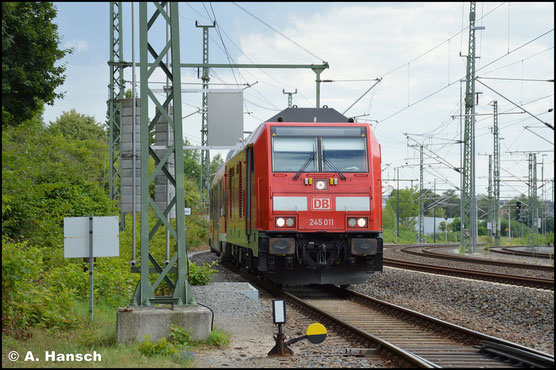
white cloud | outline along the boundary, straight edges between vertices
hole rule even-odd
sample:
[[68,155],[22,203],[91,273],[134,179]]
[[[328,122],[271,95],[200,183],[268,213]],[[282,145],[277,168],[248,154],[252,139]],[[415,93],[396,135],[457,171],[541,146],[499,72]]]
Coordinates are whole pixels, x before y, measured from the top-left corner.
[[73,48],[77,52],[86,51],[89,47],[88,42],[84,40],[73,40],[66,42],[64,46],[66,48]]

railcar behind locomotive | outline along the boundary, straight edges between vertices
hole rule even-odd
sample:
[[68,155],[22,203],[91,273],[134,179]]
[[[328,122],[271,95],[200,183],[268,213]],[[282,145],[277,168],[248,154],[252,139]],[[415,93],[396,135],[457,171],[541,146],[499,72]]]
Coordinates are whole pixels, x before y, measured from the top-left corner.
[[210,246],[212,251],[256,274],[261,275],[278,284],[290,285],[331,284],[347,285],[366,281],[371,273],[382,270],[382,198],[380,146],[368,124],[354,122],[331,108],[294,108],[286,109],[260,125],[243,143],[241,147],[229,153],[225,164],[221,165],[212,182],[210,193]]

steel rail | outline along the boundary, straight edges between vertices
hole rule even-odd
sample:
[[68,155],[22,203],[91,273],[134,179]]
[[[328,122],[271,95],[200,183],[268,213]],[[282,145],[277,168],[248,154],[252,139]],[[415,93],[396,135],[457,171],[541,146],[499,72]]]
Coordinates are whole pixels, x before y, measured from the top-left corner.
[[500,351],[499,356],[504,351],[518,359],[523,363],[527,363],[532,366],[532,362],[536,363],[538,367],[554,367],[554,356],[525,346],[469,329],[410,309],[405,308],[391,303],[374,298],[349,290],[338,294],[347,294],[365,305],[370,304],[384,306],[388,308],[423,320],[434,324],[479,340],[479,344],[483,350],[488,347],[497,347]]
[[485,264],[505,266],[510,267],[544,271],[554,271],[554,266],[542,265],[538,265],[534,264],[495,260],[483,258],[477,258],[464,256],[454,255],[453,256],[448,254],[435,251],[432,250],[440,247],[423,247],[422,252],[409,250],[412,248],[416,248],[416,246],[412,246],[410,247],[405,247],[400,249],[401,252],[414,255],[432,258],[459,261],[457,260],[467,261],[480,264]]
[[[460,362],[468,358],[467,368],[472,362],[478,367],[484,367],[486,362],[502,364],[506,366],[508,360],[521,366],[554,368],[554,357],[549,354],[466,328],[421,313],[352,291],[329,285],[324,288],[338,297],[362,304],[366,306],[379,306],[381,311],[390,311],[396,312],[398,316],[404,316],[409,323],[419,322],[428,328],[432,325],[445,332],[451,333],[455,332],[467,341],[471,341],[476,351],[469,352],[469,346],[458,352],[455,359],[451,361],[451,348],[444,352],[440,350],[431,356],[439,358],[443,355],[449,358],[443,362]],[[301,309],[313,313],[325,322],[329,323],[333,326],[337,326],[365,341],[372,343],[377,346],[377,352],[386,356],[405,366],[425,368],[440,368],[442,364],[427,359],[422,355],[417,354],[376,335],[370,333],[365,329],[349,323],[333,314],[317,307],[292,293],[279,288],[267,281],[262,280],[250,274],[238,270],[237,266],[227,263],[221,263],[222,265],[241,275],[254,284],[276,295],[285,297],[288,302]],[[311,293],[311,298],[315,298],[318,294]],[[362,311],[357,311],[356,316],[360,315]],[[335,304],[336,307],[345,305]]]
[[[338,288],[334,286],[327,286],[322,289],[332,294],[333,298],[339,299],[337,304],[330,304],[330,298],[327,299],[329,307],[344,307],[338,311],[345,319],[327,311],[327,307],[318,307],[293,293],[283,291],[282,295],[291,303],[315,313],[323,320],[339,326],[378,346],[380,350],[384,350],[402,358],[405,363],[409,363],[411,367],[438,368],[464,363],[469,367],[499,366],[508,362],[529,367],[553,367],[555,359],[551,355],[499,338],[494,337],[387,302],[352,291]],[[383,312],[383,315],[397,317],[409,324],[408,328],[415,325],[425,328],[433,327],[435,332],[439,331],[452,337],[455,332],[459,336],[457,340],[461,347],[455,347],[448,344],[446,347],[431,345],[434,336],[427,335],[427,329],[417,336],[421,342],[409,345],[410,350],[403,348],[407,345],[392,343],[401,340],[394,334],[391,340],[387,334],[372,334],[363,327],[365,323],[361,322],[364,312],[360,309],[353,311],[340,301],[351,301],[364,306],[375,312]],[[314,291],[308,298],[313,300],[317,300]],[[379,322],[384,321],[376,316],[372,317]],[[387,320],[385,325],[390,325],[391,320]],[[392,330],[397,331],[393,324]]]
[[282,295],[287,298],[290,302],[294,302],[299,306],[307,308],[344,328],[373,343],[381,347],[386,351],[400,357],[409,363],[412,367],[429,368],[439,368],[441,367],[421,357],[403,349],[400,347],[367,332],[338,318],[331,314],[324,311],[309,303],[305,302],[301,299],[290,293],[282,291]]
[[554,290],[554,280],[538,278],[509,275],[463,269],[411,262],[404,261],[393,259],[383,258],[383,262],[384,266],[395,267],[406,269],[459,277],[498,282],[507,284],[534,287],[550,290]]
[[504,247],[500,250],[496,250],[496,249],[491,250],[492,252],[506,254],[520,256],[539,258],[546,259],[552,259],[554,258],[554,254],[546,253],[540,253],[525,251],[512,250],[506,247]]

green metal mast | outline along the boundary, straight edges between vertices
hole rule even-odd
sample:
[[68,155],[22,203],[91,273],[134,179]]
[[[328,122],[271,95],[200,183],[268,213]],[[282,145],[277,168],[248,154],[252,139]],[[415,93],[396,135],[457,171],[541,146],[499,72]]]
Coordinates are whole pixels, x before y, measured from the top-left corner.
[[423,157],[423,144],[420,147],[420,176],[419,180],[420,184],[419,199],[419,241],[421,244],[424,240],[424,178],[423,173],[424,175],[423,166],[424,162]]
[[488,161],[489,169],[488,182],[488,186],[487,190],[488,194],[488,222],[490,225],[489,232],[489,236],[493,236],[493,220],[494,204],[493,206],[494,199],[492,194],[493,190],[492,181],[493,176],[492,163],[492,155],[488,155],[489,160]]
[[462,249],[468,253],[472,252],[474,241],[474,230],[472,216],[472,154],[472,130],[474,103],[473,105],[474,93],[474,65],[475,61],[474,54],[474,36],[475,14],[475,2],[470,2],[469,29],[469,36],[468,51],[466,69],[465,115],[464,134],[463,167],[463,187],[461,196],[463,209],[462,216]]
[[[124,65],[123,61],[122,2],[110,2],[110,44],[109,59],[108,63],[110,72],[109,79],[108,119],[109,131],[110,148],[109,161],[109,195],[111,200],[116,200],[121,201],[120,191],[121,177],[121,154],[120,149],[121,133],[120,128],[122,115],[121,102],[122,98],[123,100],[125,87],[124,85],[123,72]],[[125,223],[124,213],[121,212],[120,223],[120,229],[123,230]]]
[[493,167],[493,188],[494,206],[493,210],[494,222],[493,228],[494,242],[495,248],[500,246],[501,229],[500,208],[500,158],[499,143],[498,120],[498,108],[497,101],[493,101],[494,113],[494,121],[493,130],[494,144]]
[[528,246],[537,246],[538,221],[537,191],[537,173],[536,168],[537,166],[536,153],[529,153],[529,168],[528,209],[528,222],[530,230],[528,237]]
[[[208,198],[210,190],[210,151],[205,149],[206,150],[201,150],[201,173],[200,184],[201,200],[204,207],[207,208],[209,200]],[[195,24],[197,27],[203,27],[203,66],[202,71],[203,91],[209,88],[208,84],[210,80],[209,73],[209,68],[205,66],[209,64],[209,28],[214,28],[216,23],[214,20],[213,25],[207,25],[199,26],[196,20]],[[208,94],[204,91],[202,94],[202,105],[203,109],[202,114],[201,142],[201,146],[208,146],[208,115],[207,106]]]
[[[181,87],[178,2],[170,2],[170,13],[164,10],[165,3],[154,2],[155,12],[148,17],[148,3],[143,2],[139,3],[140,52],[140,113],[141,209],[141,238],[140,279],[130,305],[149,306],[155,304],[173,304],[178,305],[195,304],[191,288],[187,280],[188,266],[185,229],[184,176],[184,168]],[[175,254],[163,269],[149,250],[150,243],[157,231],[163,224],[175,241]],[[162,116],[173,129],[174,135],[173,142],[159,158],[149,143],[149,134]],[[175,187],[175,195],[164,210],[160,209],[149,194],[149,188],[156,176],[163,173]],[[170,92],[163,102],[159,101],[149,86],[149,80],[156,68],[161,68],[166,75],[171,84]],[[170,37],[158,53],[149,41],[149,31],[158,20],[164,23],[164,30],[170,24]],[[155,296],[154,291],[164,279],[171,291],[171,296]],[[166,217],[174,205],[176,209],[175,228]],[[170,173],[166,166],[171,155],[175,158],[175,173]],[[154,118],[149,122],[149,104],[154,104],[156,111]],[[168,52],[171,56],[170,69],[164,64],[163,59]],[[155,170],[149,174],[149,158],[154,158]],[[149,230],[150,213],[156,218],[156,224]],[[160,274],[152,284],[148,275],[152,272]],[[167,275],[171,272],[176,273],[177,277],[174,282]],[[170,105],[174,110],[172,117],[169,110]],[[149,56],[155,61],[149,64]],[[154,266],[152,271],[150,265]]]

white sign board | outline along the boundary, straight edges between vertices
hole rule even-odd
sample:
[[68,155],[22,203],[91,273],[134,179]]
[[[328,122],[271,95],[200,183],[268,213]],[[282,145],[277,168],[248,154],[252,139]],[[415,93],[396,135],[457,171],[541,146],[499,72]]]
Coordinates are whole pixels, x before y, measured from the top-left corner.
[[[92,228],[93,257],[115,257],[119,256],[119,228],[117,216],[104,216],[100,217],[93,217]],[[91,229],[89,217],[64,217],[64,258],[77,258],[90,257],[90,233]]]
[[184,208],[184,213],[186,216],[190,216],[191,214],[191,208]]
[[207,104],[208,110],[207,114],[208,136],[208,146],[230,146],[235,145],[241,139],[243,139],[243,91],[234,91],[232,92],[209,92],[207,95]]

